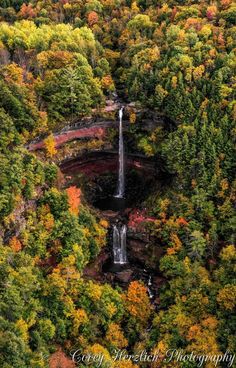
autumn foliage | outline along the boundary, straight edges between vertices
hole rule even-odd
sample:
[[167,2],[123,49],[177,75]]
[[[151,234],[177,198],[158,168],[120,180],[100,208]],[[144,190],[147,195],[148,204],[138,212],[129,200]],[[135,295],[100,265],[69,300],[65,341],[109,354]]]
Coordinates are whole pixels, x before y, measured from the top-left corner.
[[128,340],[125,338],[120,326],[114,323],[113,323],[111,324],[110,324],[106,335],[106,339],[107,341],[110,345],[120,349],[127,347],[128,343]]
[[59,349],[58,351],[51,355],[49,362],[49,367],[52,368],[75,368],[75,364],[72,360],[67,357],[63,351]]
[[53,157],[57,152],[55,142],[54,136],[52,134],[48,136],[44,141],[44,143],[47,155],[50,157]]
[[30,19],[35,18],[37,14],[36,10],[33,8],[32,4],[28,4],[28,5],[24,3],[23,4],[20,10],[19,15],[19,16],[23,18]]
[[151,306],[149,298],[147,293],[147,289],[143,284],[138,281],[134,281],[130,283],[125,299],[127,309],[131,316],[132,316],[136,319],[141,323],[146,323],[151,313]]
[[19,239],[15,236],[12,238],[11,239],[9,243],[10,246],[14,252],[18,252],[22,249],[22,245]]
[[75,215],[78,215],[79,211],[79,206],[81,202],[81,190],[75,186],[70,186],[72,187],[67,188],[66,193],[67,191],[69,207],[71,213]]
[[[74,368],[69,353],[76,346],[87,354],[104,354],[104,363],[100,368],[196,368],[197,362],[165,362],[164,357],[167,349],[176,349],[184,354],[216,355],[235,351],[235,262],[236,258],[235,241],[235,153],[236,111],[235,90],[236,12],[235,1],[150,0],[0,0],[0,272],[1,276],[0,301],[0,367],[13,368]],[[100,163],[86,164],[78,175],[69,164],[68,175],[61,172],[66,167],[60,162],[72,158],[72,163],[91,151],[118,149],[117,111],[121,100],[125,104],[124,127],[124,143],[127,154],[126,193],[128,207],[124,212],[127,229],[128,265],[118,271],[109,265],[112,254],[112,224],[116,217],[123,220],[123,213],[96,210],[90,205],[103,187],[106,195],[113,194],[115,160],[111,162],[112,171],[101,174]],[[160,352],[161,362],[112,361],[114,348],[133,354],[141,351]],[[132,170],[128,170],[131,155],[141,159],[132,159]],[[204,368],[212,368],[215,364],[207,361]]]
[[217,7],[214,5],[212,5],[208,7],[207,10],[206,14],[208,19],[211,20],[213,20],[217,13]]
[[88,22],[90,26],[92,26],[97,23],[99,18],[97,13],[94,11],[93,11],[89,13],[88,16]]

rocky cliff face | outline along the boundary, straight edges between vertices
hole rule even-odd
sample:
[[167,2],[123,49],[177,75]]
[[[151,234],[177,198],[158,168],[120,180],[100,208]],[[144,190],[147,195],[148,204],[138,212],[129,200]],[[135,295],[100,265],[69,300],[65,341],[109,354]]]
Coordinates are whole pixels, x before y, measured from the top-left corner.
[[[114,144],[113,139],[116,133],[118,125],[118,110],[122,103],[108,100],[105,108],[101,110],[93,112],[93,116],[70,122],[64,126],[62,130],[53,133],[55,147],[59,150],[67,144],[76,141],[77,143],[92,140],[102,140],[106,147]],[[131,103],[125,105],[123,126],[124,132],[128,134],[131,129],[135,136],[135,130],[138,132],[151,132],[158,127],[160,127],[166,130],[174,130],[175,124],[164,116],[157,112],[146,109],[139,109]],[[28,149],[31,151],[43,150],[45,147],[44,139],[39,137],[28,145]],[[59,159],[60,162],[61,157]]]

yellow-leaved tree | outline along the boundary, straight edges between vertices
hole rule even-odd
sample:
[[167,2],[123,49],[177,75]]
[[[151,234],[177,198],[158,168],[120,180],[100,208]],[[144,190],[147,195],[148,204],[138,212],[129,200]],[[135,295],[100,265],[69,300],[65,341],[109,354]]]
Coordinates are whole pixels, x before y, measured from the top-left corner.
[[46,151],[47,156],[52,158],[57,152],[56,148],[55,141],[53,134],[50,134],[44,141],[44,143]]

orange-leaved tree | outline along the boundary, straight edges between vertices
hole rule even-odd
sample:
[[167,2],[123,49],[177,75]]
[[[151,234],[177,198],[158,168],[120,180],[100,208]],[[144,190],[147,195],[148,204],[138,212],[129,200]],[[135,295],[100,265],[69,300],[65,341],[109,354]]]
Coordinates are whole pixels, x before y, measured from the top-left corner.
[[75,363],[65,355],[65,354],[60,348],[58,351],[51,355],[50,359],[49,360],[49,367],[52,368],[73,368],[75,367]]
[[124,298],[126,303],[126,307],[130,315],[138,322],[142,324],[145,324],[148,320],[150,316],[152,308],[151,305],[150,301],[148,296],[147,289],[141,282],[137,281],[134,281],[129,284],[128,290]]
[[79,206],[81,202],[81,190],[75,186],[72,186],[66,189],[66,191],[68,196],[69,210],[72,214],[77,215],[78,215],[79,211]]
[[20,241],[19,240],[16,236],[15,236],[11,238],[9,244],[11,248],[14,252],[17,252],[21,250],[22,249],[22,245]]
[[94,24],[98,23],[99,18],[97,13],[95,11],[91,11],[90,14],[89,12],[87,17],[89,26],[93,26]]

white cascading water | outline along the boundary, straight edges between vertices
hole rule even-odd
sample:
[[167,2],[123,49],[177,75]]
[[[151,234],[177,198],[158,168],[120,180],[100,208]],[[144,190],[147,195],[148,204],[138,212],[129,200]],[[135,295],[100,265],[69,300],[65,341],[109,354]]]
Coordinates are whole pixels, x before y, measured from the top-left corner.
[[125,186],[125,182],[124,163],[124,151],[123,132],[123,113],[124,107],[122,107],[119,111],[119,169],[118,184],[117,193],[115,197],[119,198],[123,198],[124,196]]
[[126,235],[127,229],[126,225],[116,226],[118,225],[113,225],[113,249],[114,263],[122,265],[127,263],[126,244]]
[[150,300],[151,299],[155,296],[154,295],[151,290],[152,282],[152,278],[153,277],[149,276],[148,283],[148,288],[147,289]]

